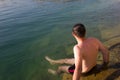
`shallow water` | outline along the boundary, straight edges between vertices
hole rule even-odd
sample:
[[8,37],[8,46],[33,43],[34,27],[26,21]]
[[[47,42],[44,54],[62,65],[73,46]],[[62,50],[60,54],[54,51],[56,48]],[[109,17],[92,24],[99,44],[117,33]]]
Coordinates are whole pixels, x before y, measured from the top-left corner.
[[120,5],[120,1],[118,0],[108,0],[110,1],[102,0],[49,0],[1,0],[0,3],[0,80],[58,80],[62,77],[60,76],[54,76],[48,73],[47,70],[49,68],[57,69],[57,64],[55,67],[51,65],[46,61],[45,62],[44,56],[47,55],[55,59],[68,57],[72,57],[72,48],[75,43],[75,41],[71,35],[71,29],[74,24],[80,22],[86,25],[87,31],[87,36],[91,36],[99,38],[102,42],[104,42],[110,39],[115,38],[120,36],[120,23],[119,25],[120,19],[120,8],[119,10]]

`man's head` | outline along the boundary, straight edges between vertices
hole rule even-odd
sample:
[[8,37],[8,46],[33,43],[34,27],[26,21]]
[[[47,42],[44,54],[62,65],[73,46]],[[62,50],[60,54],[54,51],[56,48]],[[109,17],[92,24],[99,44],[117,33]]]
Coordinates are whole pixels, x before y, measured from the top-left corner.
[[79,24],[75,24],[73,27],[72,32],[72,34],[80,38],[84,38],[86,33],[86,30],[84,25],[80,23]]

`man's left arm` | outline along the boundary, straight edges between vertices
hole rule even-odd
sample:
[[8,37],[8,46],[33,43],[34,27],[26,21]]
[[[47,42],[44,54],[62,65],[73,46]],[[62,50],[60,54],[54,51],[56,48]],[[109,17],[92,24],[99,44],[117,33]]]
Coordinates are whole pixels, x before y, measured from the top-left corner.
[[82,54],[80,52],[80,48],[77,46],[74,47],[74,51],[75,63],[75,70],[73,76],[73,80],[80,80],[80,78],[82,70]]

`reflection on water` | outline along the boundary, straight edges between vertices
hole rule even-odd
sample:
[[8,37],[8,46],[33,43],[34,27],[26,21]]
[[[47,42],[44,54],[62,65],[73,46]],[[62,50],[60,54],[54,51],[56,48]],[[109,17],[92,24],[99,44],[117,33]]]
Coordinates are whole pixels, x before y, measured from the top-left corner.
[[54,80],[58,80],[62,77],[60,76],[55,76],[57,77],[50,75],[47,71],[47,69],[50,68],[56,69],[57,65],[54,67],[46,62],[43,56],[47,55],[54,59],[67,57],[71,57],[72,53],[72,48],[74,44],[75,43],[73,38],[71,35],[71,30],[72,26],[76,23],[81,22],[86,25],[87,31],[87,36],[93,36],[98,38],[104,42],[114,38],[118,38],[120,34],[119,32],[120,28],[120,23],[119,25],[120,17],[120,8],[119,10],[120,5],[120,1],[118,0],[108,0],[110,1],[102,0],[0,0],[0,80]]
[[39,1],[52,2],[68,2],[79,1],[83,1],[81,0],[36,0],[34,1]]

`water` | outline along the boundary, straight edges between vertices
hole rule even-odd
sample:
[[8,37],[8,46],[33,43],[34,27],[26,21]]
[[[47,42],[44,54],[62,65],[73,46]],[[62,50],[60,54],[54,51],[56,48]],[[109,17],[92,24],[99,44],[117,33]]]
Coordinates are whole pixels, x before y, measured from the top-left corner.
[[0,80],[57,80],[61,79],[61,76],[54,76],[50,75],[47,71],[48,68],[51,68],[56,69],[57,66],[52,66],[43,58],[47,55],[55,59],[60,58],[71,57],[72,53],[72,48],[75,42],[71,34],[71,29],[74,24],[80,22],[86,25],[87,31],[87,36],[93,36],[98,38],[103,42],[104,42],[115,37],[119,37],[120,35],[120,23],[119,25],[120,19],[120,8],[119,10],[120,5],[120,1],[118,0],[108,0],[110,1],[102,0],[0,0]]

